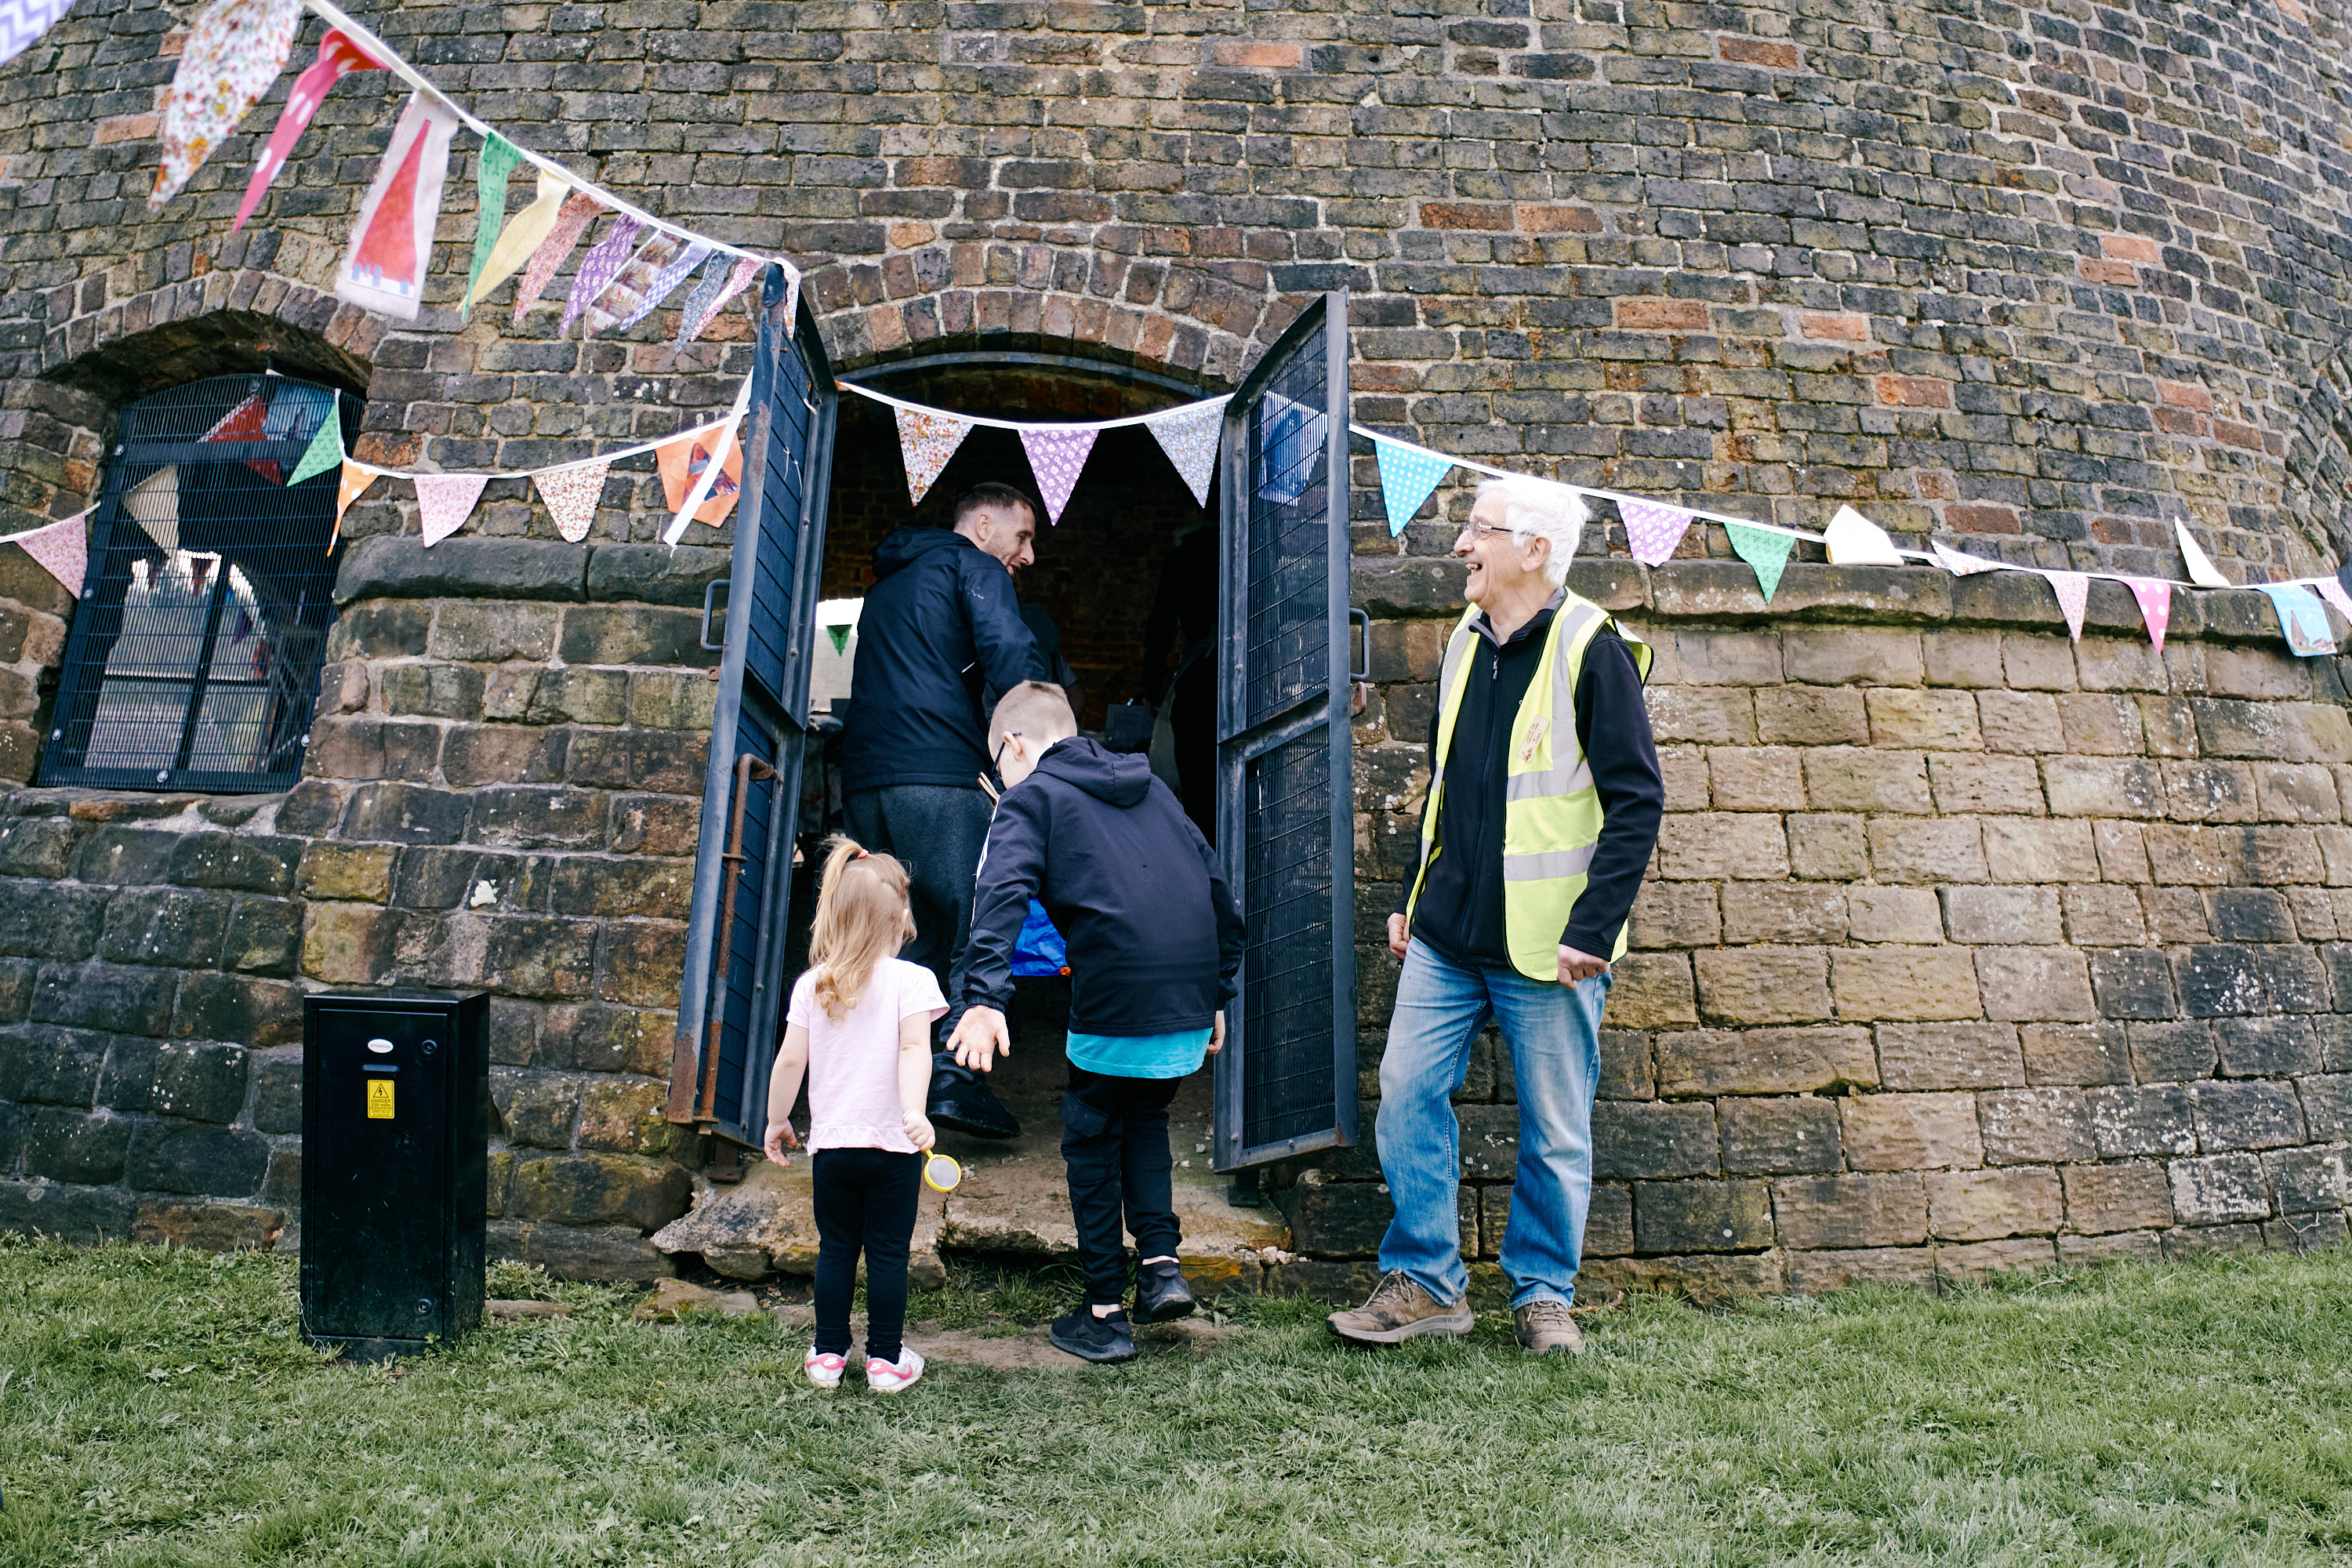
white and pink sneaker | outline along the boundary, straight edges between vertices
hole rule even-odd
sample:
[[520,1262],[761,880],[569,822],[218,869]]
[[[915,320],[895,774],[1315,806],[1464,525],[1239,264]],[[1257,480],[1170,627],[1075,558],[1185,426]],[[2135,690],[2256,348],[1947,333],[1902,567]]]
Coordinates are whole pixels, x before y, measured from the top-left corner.
[[836,1353],[821,1353],[812,1347],[804,1358],[803,1370],[810,1383],[818,1388],[830,1389],[839,1386],[845,1369],[845,1357]]
[[896,1365],[877,1358],[868,1358],[866,1370],[868,1387],[877,1393],[894,1393],[907,1389],[921,1376],[925,1364],[923,1357],[911,1347],[904,1347],[898,1362]]

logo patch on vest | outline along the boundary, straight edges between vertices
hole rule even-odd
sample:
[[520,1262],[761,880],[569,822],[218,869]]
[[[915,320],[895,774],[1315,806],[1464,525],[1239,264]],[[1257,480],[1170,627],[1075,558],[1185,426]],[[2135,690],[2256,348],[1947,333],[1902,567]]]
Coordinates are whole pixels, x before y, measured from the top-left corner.
[[1519,761],[1530,761],[1548,732],[1549,725],[1549,717],[1539,715],[1531,721],[1525,736],[1519,753]]

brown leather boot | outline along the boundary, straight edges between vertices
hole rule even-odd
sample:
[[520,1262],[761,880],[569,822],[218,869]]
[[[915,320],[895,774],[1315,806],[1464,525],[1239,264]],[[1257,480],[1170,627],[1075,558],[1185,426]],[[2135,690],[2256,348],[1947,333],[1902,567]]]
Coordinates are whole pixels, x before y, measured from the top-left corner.
[[1570,1315],[1569,1305],[1556,1299],[1541,1297],[1514,1310],[1515,1335],[1528,1354],[1541,1354],[1557,1352],[1580,1355],[1584,1348],[1580,1330]]
[[1441,1304],[1402,1273],[1392,1273],[1384,1278],[1362,1308],[1334,1312],[1327,1320],[1333,1332],[1345,1340],[1366,1344],[1390,1345],[1424,1335],[1463,1336],[1473,1329],[1474,1318],[1465,1298],[1450,1304]]

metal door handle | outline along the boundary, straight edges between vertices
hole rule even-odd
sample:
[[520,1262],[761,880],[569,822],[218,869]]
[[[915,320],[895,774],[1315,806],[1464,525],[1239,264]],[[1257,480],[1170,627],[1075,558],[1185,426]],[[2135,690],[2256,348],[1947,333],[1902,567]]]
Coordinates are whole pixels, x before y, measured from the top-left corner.
[[1349,607],[1348,614],[1351,626],[1360,629],[1362,636],[1362,668],[1357,668],[1351,660],[1349,678],[1353,680],[1367,680],[1370,677],[1370,626],[1369,613],[1363,609]]
[[724,651],[723,630],[720,642],[710,641],[710,628],[714,598],[721,590],[730,588],[726,578],[714,578],[706,587],[703,600],[699,646],[707,651]]

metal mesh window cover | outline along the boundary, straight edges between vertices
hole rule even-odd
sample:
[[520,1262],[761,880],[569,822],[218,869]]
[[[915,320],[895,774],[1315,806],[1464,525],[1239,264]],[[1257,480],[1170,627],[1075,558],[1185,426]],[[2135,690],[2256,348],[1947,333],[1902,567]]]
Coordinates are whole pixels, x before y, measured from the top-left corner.
[[268,374],[216,377],[178,387],[123,409],[91,531],[84,594],[76,609],[39,773],[42,784],[251,793],[290,787],[300,776],[341,549],[332,547],[339,472],[334,467],[290,488],[285,482],[328,417],[357,416],[334,389]]

